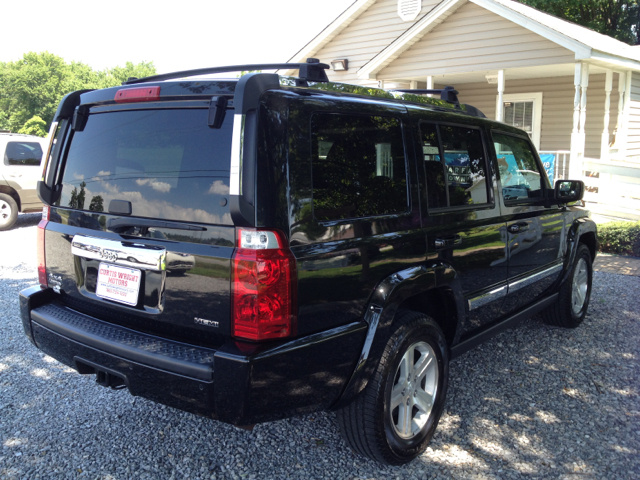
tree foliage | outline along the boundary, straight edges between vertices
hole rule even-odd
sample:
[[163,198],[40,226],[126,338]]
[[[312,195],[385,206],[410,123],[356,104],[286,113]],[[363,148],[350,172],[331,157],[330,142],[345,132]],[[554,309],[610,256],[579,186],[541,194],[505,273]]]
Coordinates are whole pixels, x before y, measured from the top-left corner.
[[47,124],[40,116],[34,116],[26,122],[23,127],[18,130],[18,133],[22,134],[33,135],[43,137],[47,136]]
[[632,45],[640,44],[640,11],[638,0],[519,0],[519,2],[566,20],[573,22]]
[[60,57],[48,52],[31,52],[24,54],[23,59],[13,62],[0,62],[0,128],[16,132],[24,130],[30,121],[30,130],[40,125],[34,117],[39,117],[45,124],[43,128],[47,132],[59,102],[64,95],[74,90],[104,88],[119,85],[129,77],[140,77],[153,75],[157,72],[152,62],[143,62],[136,64],[128,61],[124,67],[116,67],[97,72],[86,64],[75,62],[67,63]]

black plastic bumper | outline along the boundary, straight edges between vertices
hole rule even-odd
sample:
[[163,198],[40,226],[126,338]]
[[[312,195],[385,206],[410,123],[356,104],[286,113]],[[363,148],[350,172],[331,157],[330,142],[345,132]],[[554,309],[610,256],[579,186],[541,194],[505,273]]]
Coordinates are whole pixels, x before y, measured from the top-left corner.
[[110,324],[66,307],[51,290],[32,287],[20,292],[22,319],[26,334],[37,347],[52,357],[84,374],[96,374],[99,383],[109,386],[126,386],[131,394],[145,397],[160,403],[236,425],[248,425],[328,408],[338,399],[358,360],[366,333],[366,323],[358,322],[275,346],[242,344],[232,341],[215,350],[173,341]]

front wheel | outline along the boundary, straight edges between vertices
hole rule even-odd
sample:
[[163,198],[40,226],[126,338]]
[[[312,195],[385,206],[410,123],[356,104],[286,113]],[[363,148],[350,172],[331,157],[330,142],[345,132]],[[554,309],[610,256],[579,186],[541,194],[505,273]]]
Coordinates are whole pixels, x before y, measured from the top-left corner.
[[376,371],[365,388],[351,404],[337,412],[337,418],[343,438],[355,452],[386,464],[397,465],[411,461],[425,450],[434,433],[443,410],[448,382],[448,349],[445,338],[439,326],[428,316],[415,312],[403,312],[396,322],[394,331],[387,343]]
[[546,309],[543,314],[545,320],[548,324],[568,328],[575,328],[581,324],[584,319],[588,308],[592,286],[592,258],[589,248],[583,244],[579,244],[570,275],[561,288],[556,302]]

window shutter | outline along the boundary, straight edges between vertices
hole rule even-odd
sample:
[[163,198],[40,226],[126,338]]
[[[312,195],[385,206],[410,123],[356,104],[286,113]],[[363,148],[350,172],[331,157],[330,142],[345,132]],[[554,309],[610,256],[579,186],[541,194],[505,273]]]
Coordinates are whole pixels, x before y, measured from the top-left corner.
[[402,20],[406,21],[410,21],[415,19],[419,14],[421,10],[421,0],[398,0],[398,13]]

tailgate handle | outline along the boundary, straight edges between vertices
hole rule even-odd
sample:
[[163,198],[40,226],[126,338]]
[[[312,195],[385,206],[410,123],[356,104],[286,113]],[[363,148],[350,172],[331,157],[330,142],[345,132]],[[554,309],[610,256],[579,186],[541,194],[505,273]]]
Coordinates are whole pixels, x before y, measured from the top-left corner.
[[135,242],[114,240],[78,235],[74,235],[71,245],[71,254],[81,257],[108,262],[108,263],[126,266],[143,270],[164,271],[166,268],[166,249],[163,247]]

